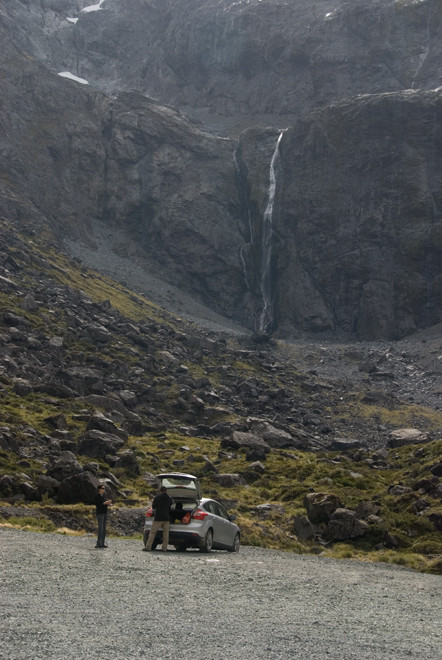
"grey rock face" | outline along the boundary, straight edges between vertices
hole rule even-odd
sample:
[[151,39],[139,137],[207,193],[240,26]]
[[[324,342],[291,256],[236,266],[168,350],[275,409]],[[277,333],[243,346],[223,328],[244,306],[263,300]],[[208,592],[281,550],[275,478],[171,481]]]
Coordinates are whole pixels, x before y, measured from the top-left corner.
[[[432,89],[442,83],[439,64],[441,56],[441,21],[437,0],[398,3],[387,0],[356,0],[350,3],[340,0],[332,5],[326,0],[313,3],[303,0],[251,0],[244,2],[209,0],[127,0],[123,3],[107,0],[98,12],[80,12],[90,1],[53,0],[48,3],[12,3],[3,10],[4,21],[22,47],[57,72],[67,70],[105,91],[134,90],[158,99],[162,103],[179,107],[210,126],[244,128],[253,125],[289,126],[298,117],[315,107],[329,105],[337,100],[361,94],[398,91],[411,88]],[[68,17],[78,19],[76,23],[67,21]]]
[[[91,265],[99,264],[121,279],[120,263],[153,273],[251,330],[268,331],[284,337],[324,333],[368,339],[395,339],[442,321],[441,124],[441,20],[437,0],[416,3],[362,0],[330,6],[325,0],[314,3],[252,0],[248,3],[208,0],[127,0],[124,4],[107,0],[99,11],[81,12],[88,2],[53,0],[46,2],[8,2],[0,10],[0,73],[2,80],[0,179],[0,211],[15,222],[50,227],[57,237],[75,239],[76,253],[84,256],[89,248]],[[99,324],[75,327],[79,335],[108,342],[110,329]],[[203,119],[205,129],[231,136],[221,138],[199,129],[182,114]],[[89,82],[89,86],[55,75],[66,71]]]

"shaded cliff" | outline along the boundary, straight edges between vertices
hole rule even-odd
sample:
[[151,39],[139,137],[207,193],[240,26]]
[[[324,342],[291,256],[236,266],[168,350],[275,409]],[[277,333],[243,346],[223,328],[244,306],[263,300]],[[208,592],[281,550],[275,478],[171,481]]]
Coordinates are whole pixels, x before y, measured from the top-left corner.
[[[253,330],[268,331],[284,337],[321,331],[364,339],[399,337],[441,321],[442,269],[440,106],[439,71],[437,67],[441,15],[437,3],[356,2],[351,4],[243,2],[129,0],[123,4],[107,0],[88,12],[87,2],[52,0],[33,3],[23,0],[0,7],[0,72],[2,77],[0,178],[1,214],[18,222],[51,227],[56,237],[77,241],[77,256],[83,244],[105,258],[108,247],[99,242],[102,231],[109,231],[116,255],[165,280],[219,312]],[[186,118],[186,112],[217,128],[251,126],[233,138],[217,137]],[[112,271],[112,254],[108,253],[108,270]],[[58,76],[69,71],[74,80]],[[144,94],[158,96],[160,104]]]

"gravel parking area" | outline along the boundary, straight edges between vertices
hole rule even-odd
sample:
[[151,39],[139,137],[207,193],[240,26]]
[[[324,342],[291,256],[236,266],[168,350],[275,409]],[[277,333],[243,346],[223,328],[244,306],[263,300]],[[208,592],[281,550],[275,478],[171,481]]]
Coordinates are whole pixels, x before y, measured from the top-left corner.
[[0,658],[10,660],[106,659],[129,660],[141,658],[199,660],[246,660],[296,658],[301,660],[340,659],[391,660],[442,659],[442,577],[421,574],[393,566],[326,559],[243,546],[240,553],[213,552],[207,555],[191,551],[184,553],[141,552],[141,541],[109,538],[109,549],[94,549],[95,538],[42,534],[4,528],[0,532],[1,588]]

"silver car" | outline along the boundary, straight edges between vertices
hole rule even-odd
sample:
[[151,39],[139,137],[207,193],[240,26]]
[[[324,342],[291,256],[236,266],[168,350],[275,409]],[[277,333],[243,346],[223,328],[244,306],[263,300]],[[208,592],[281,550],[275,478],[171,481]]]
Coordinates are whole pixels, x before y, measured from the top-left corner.
[[[230,515],[220,503],[212,499],[201,497],[201,488],[197,477],[188,474],[178,473],[164,473],[157,476],[158,487],[165,486],[169,495],[173,498],[174,502],[170,514],[170,523],[169,543],[173,545],[177,551],[185,551],[188,547],[197,548],[202,552],[209,552],[213,549],[223,549],[233,552],[239,552],[240,546],[240,529],[234,522],[236,516]],[[146,544],[154,517],[154,510],[150,507],[146,513],[146,519],[144,527],[144,544]],[[162,542],[162,530],[159,530],[152,545],[153,549]]]

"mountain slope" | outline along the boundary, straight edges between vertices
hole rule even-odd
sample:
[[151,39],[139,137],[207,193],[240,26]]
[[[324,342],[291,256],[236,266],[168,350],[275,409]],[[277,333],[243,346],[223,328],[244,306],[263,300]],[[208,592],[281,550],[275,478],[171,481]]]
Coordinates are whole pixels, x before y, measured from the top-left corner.
[[[240,515],[243,542],[302,551],[345,553],[407,563],[417,568],[437,570],[441,491],[440,476],[441,414],[438,408],[441,380],[435,364],[441,350],[438,337],[427,336],[425,343],[408,341],[387,350],[384,344],[364,346],[257,343],[249,337],[209,331],[167,313],[143,297],[62,255],[50,233],[40,235],[29,225],[20,234],[10,222],[2,221],[0,256],[0,398],[3,406],[0,433],[0,518],[3,524],[26,524],[45,530],[61,527],[92,530],[91,504],[98,480],[103,480],[117,505],[113,533],[141,533],[142,508],[153,491],[153,474],[166,470],[184,470],[202,478],[204,492],[220,498]],[[345,526],[331,522],[330,503],[345,510]]]

